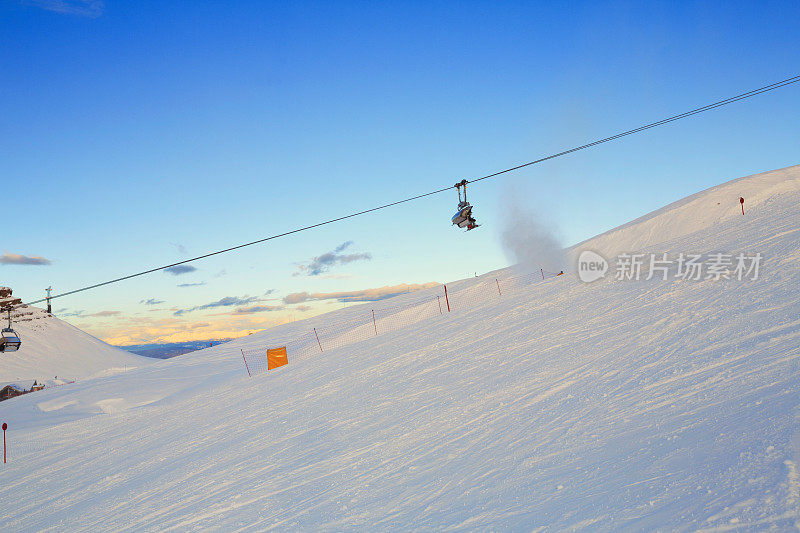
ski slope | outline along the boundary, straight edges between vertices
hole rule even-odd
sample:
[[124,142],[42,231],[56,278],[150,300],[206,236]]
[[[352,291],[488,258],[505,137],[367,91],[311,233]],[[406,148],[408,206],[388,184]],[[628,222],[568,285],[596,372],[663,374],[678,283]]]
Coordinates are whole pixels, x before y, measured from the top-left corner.
[[[149,364],[150,360],[111,346],[38,308],[29,306],[22,306],[15,309],[12,316],[14,330],[21,336],[23,343],[22,348],[16,352],[8,352],[0,355],[0,383],[19,381],[37,380],[41,383],[51,381],[57,376],[61,380],[83,379],[101,373],[113,373]],[[3,327],[7,326],[4,319]]]
[[[795,529],[800,520],[800,166],[732,181],[705,191],[579,245],[596,251],[759,252],[764,258],[759,279],[739,281],[615,281],[609,277],[587,285],[569,274],[516,287],[465,306],[466,296],[507,271],[449,284],[454,311],[318,354],[289,355],[289,365],[248,379],[239,349],[275,345],[363,312],[359,306],[279,327],[198,352],[0,403],[0,419],[9,422],[9,464],[3,465],[0,489],[0,523],[8,529],[113,530],[441,530],[611,531]],[[739,212],[738,196],[746,197],[746,217]],[[392,299],[391,303],[415,300],[417,293]]]

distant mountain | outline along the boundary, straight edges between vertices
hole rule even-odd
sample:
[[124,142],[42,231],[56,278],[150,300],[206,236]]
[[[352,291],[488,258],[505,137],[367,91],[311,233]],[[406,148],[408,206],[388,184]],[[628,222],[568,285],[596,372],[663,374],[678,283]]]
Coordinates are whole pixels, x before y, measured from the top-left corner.
[[227,342],[232,339],[215,339],[212,340],[180,342],[176,343],[150,344],[146,344],[123,346],[117,346],[119,348],[135,354],[151,358],[162,359],[166,359],[206,348]]

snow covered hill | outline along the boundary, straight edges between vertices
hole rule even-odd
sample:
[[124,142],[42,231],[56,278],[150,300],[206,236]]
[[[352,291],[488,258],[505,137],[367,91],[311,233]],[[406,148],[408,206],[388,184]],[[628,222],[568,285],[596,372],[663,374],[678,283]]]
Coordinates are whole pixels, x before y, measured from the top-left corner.
[[724,231],[727,225],[734,223],[742,216],[739,198],[745,198],[745,212],[769,213],[770,205],[776,199],[794,195],[800,188],[800,174],[799,165],[736,179],[715,187],[697,193],[577,245],[575,249],[595,249],[607,255],[649,249],[654,245],[671,242],[683,245],[687,236],[699,231],[714,234],[717,230]]
[[[106,373],[121,371],[148,364],[150,360],[113,347],[58,319],[41,309],[28,306],[23,306],[15,309],[12,315],[13,327],[23,340],[22,348],[16,352],[8,352],[0,355],[0,383],[27,380],[37,380],[41,383],[56,377],[67,380],[82,379],[101,372]],[[13,295],[6,300],[13,300]],[[3,320],[3,328],[7,323]]]
[[[293,343],[288,365],[248,379],[239,349],[278,345],[292,339],[307,339],[309,330],[363,315],[370,306],[355,306],[130,371],[20,397],[0,404],[0,419],[9,422],[9,463],[2,468],[0,522],[9,529],[128,530],[201,529],[378,530],[714,530],[793,529],[800,523],[800,166],[724,183],[579,245],[610,257],[619,252],[759,252],[763,258],[758,279],[689,281],[675,277],[616,281],[611,271],[604,279],[584,284],[573,274],[515,284],[493,297],[474,297],[509,272],[502,271],[448,285],[453,312],[423,314],[423,303],[409,324],[368,338],[338,330],[338,347],[317,354]],[[441,291],[434,288],[386,301],[397,306]],[[746,197],[745,216],[739,210],[738,196]]]

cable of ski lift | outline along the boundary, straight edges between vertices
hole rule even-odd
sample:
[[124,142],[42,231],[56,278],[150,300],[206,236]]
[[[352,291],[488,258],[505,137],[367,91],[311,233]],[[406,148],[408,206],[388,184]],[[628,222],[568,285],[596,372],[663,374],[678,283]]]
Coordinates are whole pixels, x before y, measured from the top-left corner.
[[[455,185],[411,197],[310,225],[274,235],[261,239],[205,254],[186,260],[146,270],[59,294],[50,296],[49,300],[82,292],[191,262],[305,231],[358,216],[448,191],[460,186],[492,178],[546,161],[627,136],[652,128],[672,122],[769,91],[800,81],[800,76],[795,76],[744,93],[649,124],[538,159],[471,180],[463,180]],[[30,302],[22,305],[33,305],[48,300],[48,297]]]
[[655,122],[602,139],[548,156],[526,163],[471,180],[469,183],[475,182],[495,177],[510,172],[591,147],[652,128],[685,118],[692,115],[697,114],[766,92],[800,81],[800,76],[796,76],[723,100],[698,108]]

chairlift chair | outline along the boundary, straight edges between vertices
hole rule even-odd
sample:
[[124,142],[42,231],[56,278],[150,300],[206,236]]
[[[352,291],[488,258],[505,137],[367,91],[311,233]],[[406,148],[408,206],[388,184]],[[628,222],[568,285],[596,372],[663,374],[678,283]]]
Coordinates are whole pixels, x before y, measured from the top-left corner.
[[[460,228],[465,228],[469,231],[479,226],[476,220],[472,215],[472,207],[467,200],[466,190],[467,180],[463,180],[455,184],[458,191],[459,201],[458,206],[458,210],[452,218],[452,223]],[[463,201],[462,199],[461,190],[462,186],[464,190]]]
[[22,342],[19,336],[11,327],[11,310],[8,308],[8,327],[2,329],[0,333],[0,353],[16,351],[21,347]]

